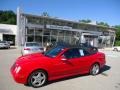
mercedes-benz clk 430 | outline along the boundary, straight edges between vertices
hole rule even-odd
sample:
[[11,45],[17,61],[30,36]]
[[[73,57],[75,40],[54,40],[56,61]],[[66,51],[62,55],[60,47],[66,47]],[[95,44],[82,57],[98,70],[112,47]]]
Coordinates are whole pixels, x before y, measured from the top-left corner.
[[97,75],[104,66],[106,62],[105,59],[105,54],[98,51],[97,52],[87,51],[88,50],[83,48],[77,47],[68,47],[58,46],[56,47],[55,47],[50,50],[43,53],[35,53],[22,56],[17,59],[11,68],[11,72],[14,79],[17,83],[20,83],[29,85],[33,87],[40,87],[44,85],[49,81],[58,79],[63,78],[80,74],[86,74],[88,73],[92,75]]

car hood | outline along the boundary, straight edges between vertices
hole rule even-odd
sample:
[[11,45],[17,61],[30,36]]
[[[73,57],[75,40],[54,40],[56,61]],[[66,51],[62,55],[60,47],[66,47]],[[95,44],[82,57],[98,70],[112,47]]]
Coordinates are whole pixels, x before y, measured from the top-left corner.
[[19,57],[16,61],[17,64],[27,63],[32,62],[36,62],[37,60],[37,64],[39,62],[45,62],[49,60],[50,59],[52,58],[47,57],[40,53],[33,53],[35,54],[30,54]]

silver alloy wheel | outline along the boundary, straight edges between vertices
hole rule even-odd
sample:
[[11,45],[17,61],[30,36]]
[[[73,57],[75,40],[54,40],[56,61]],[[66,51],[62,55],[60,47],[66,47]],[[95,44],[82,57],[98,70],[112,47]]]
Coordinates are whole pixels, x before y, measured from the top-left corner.
[[98,64],[94,64],[92,68],[91,73],[93,75],[97,75],[99,73],[100,69],[99,65]]
[[33,73],[30,79],[30,82],[33,87],[39,87],[43,85],[46,81],[46,76],[44,72],[38,71],[34,73]]

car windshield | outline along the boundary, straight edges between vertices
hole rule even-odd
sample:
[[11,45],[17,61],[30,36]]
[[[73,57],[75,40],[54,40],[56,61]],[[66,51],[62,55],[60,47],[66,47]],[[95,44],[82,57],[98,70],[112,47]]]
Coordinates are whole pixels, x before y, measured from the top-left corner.
[[39,46],[39,44],[37,43],[26,43],[26,46]]
[[64,51],[63,47],[56,47],[52,49],[45,52],[44,55],[50,57],[56,57],[63,49]]

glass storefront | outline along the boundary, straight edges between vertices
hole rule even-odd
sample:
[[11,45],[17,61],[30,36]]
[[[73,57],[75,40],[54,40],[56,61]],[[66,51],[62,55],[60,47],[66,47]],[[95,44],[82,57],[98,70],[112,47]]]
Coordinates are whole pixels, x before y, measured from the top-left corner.
[[[60,30],[56,30],[52,29],[54,30],[48,29],[49,30],[34,28],[27,28],[26,39],[27,42],[37,42],[42,44],[40,45],[46,46],[47,43],[63,42],[65,42],[73,45],[76,44],[80,43],[81,41],[81,35],[80,33],[75,31]],[[85,37],[85,41],[89,43],[94,46],[101,47],[101,48],[104,47],[109,47],[113,45],[114,40],[114,36],[110,35],[112,36],[101,36],[97,37],[91,35],[89,36],[83,36]]]
[[80,38],[79,34],[80,36],[80,34],[74,31],[60,30],[49,30],[51,29],[46,30],[42,29],[34,28],[31,29],[27,28],[26,39],[27,37],[26,42],[38,42],[42,44],[44,46],[46,46],[47,43],[64,42],[72,44],[76,44],[77,40],[75,36],[77,35]]

